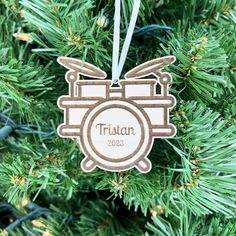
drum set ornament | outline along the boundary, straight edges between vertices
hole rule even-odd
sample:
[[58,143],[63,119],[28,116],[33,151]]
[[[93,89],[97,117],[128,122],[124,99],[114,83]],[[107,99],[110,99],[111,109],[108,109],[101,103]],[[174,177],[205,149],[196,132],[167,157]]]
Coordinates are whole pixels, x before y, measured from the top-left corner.
[[[119,87],[112,86],[112,81],[108,80],[103,80],[108,76],[105,72],[93,65],[76,59],[65,57],[59,57],[57,62],[69,70],[65,77],[69,85],[69,95],[58,98],[58,106],[64,110],[64,123],[58,127],[58,132],[61,137],[73,138],[77,138],[81,149],[85,156],[81,163],[82,169],[86,172],[91,172],[97,167],[108,171],[117,172],[125,171],[135,167],[141,172],[146,173],[150,171],[152,166],[150,161],[147,157],[152,147],[155,138],[168,138],[173,137],[176,133],[176,129],[174,125],[169,123],[169,115],[170,109],[174,107],[176,103],[175,97],[169,94],[169,86],[172,80],[172,75],[162,70],[170,64],[175,62],[175,57],[171,56],[167,56],[146,62],[134,68],[125,75],[125,80],[119,81]],[[158,82],[161,87],[161,93],[156,95],[156,88]],[[94,79],[92,80],[80,80],[80,75],[86,76]],[[141,79],[141,78],[152,75],[158,79]]]

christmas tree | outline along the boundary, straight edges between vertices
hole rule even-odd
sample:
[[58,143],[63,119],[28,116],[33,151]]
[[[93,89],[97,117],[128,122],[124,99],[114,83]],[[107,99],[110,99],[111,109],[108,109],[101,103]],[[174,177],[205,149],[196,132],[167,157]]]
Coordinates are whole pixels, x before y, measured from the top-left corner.
[[[0,221],[1,235],[57,236],[61,235],[70,236],[80,235],[89,236],[121,236],[142,235],[173,236],[214,235],[225,236],[236,235],[236,95],[236,0],[142,0],[141,6],[132,41],[123,73],[148,60],[169,55],[175,56],[178,60],[167,68],[173,77],[170,91],[177,99],[177,105],[171,112],[171,121],[177,128],[177,134],[174,138],[156,140],[149,157],[153,165],[152,170],[146,174],[141,174],[135,169],[119,173],[108,172],[98,169],[90,173],[84,173],[79,166],[83,156],[75,139],[63,139],[57,135],[57,126],[63,121],[63,112],[57,106],[58,97],[68,93],[68,85],[64,79],[65,69],[56,62],[58,56],[72,57],[94,64],[111,75],[114,16],[114,1],[102,0],[0,0],[0,197]],[[125,38],[133,5],[133,0],[122,0],[121,42]]]

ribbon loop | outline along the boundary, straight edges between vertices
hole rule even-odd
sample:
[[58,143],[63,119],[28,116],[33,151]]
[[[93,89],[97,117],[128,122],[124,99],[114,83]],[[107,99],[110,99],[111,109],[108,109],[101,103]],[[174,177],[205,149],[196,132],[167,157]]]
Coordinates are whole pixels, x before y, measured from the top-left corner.
[[114,27],[113,46],[112,70],[112,79],[113,83],[118,83],[120,75],[121,75],[127,55],[132,37],[135,26],[139,11],[141,0],[134,0],[133,9],[129,25],[124,44],[122,49],[120,59],[119,57],[120,37],[120,23],[121,15],[120,17],[121,5],[121,0],[116,0],[115,3]]

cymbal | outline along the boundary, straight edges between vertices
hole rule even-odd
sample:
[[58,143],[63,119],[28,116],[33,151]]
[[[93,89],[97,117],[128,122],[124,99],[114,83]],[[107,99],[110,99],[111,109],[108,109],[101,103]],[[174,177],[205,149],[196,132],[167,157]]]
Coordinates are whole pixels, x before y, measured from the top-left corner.
[[66,68],[74,72],[76,72],[79,74],[92,78],[105,79],[107,76],[106,72],[105,72],[99,68],[91,64],[77,59],[66,57],[59,57],[57,60],[59,64],[60,64]]

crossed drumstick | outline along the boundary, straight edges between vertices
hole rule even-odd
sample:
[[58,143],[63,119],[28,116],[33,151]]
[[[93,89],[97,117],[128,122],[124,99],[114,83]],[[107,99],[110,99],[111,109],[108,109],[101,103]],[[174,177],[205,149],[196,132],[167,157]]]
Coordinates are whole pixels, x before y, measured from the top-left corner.
[[[150,75],[154,75],[158,79],[160,84],[162,87],[163,95],[166,96],[168,92],[168,86],[172,78],[170,74],[162,71],[165,67],[175,62],[176,58],[173,56],[168,56],[164,57],[158,58],[144,63],[134,68],[125,74],[125,78],[129,80],[134,79],[142,78]],[[75,88],[75,84],[80,78],[80,74],[87,77],[99,79],[103,79],[107,78],[106,72],[95,66],[89,63],[76,59],[65,57],[58,57],[58,63],[70,70],[66,74],[66,79],[70,86],[69,94],[72,98],[76,96]]]

